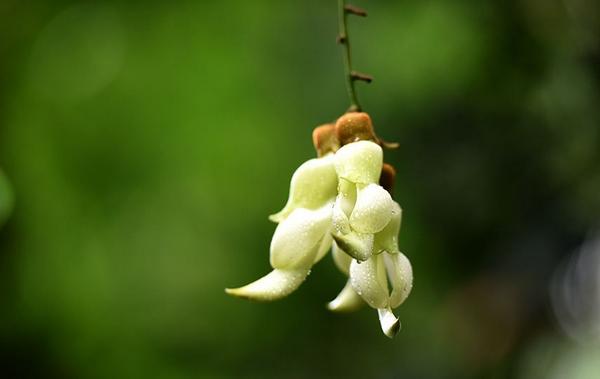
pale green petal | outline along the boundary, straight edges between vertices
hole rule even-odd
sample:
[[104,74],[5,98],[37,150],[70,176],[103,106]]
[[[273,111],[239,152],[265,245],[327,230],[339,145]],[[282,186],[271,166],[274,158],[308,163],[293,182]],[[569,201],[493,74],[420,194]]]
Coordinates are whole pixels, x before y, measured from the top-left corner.
[[319,245],[316,256],[314,260],[313,264],[315,264],[325,257],[325,256],[329,251],[332,247],[333,239],[329,230],[325,232],[325,234],[321,241],[320,240]]
[[396,308],[404,302],[412,290],[413,278],[412,268],[410,262],[404,254],[400,253],[392,254],[384,253],[383,255],[388,276],[392,290],[390,298],[390,305],[392,308]]
[[351,232],[350,222],[348,217],[346,213],[344,212],[340,195],[339,194],[333,206],[332,215],[332,220],[333,232],[337,234],[347,234]]
[[297,289],[303,282],[309,273],[309,269],[301,270],[281,270],[275,269],[270,273],[263,277],[243,287],[232,289],[227,288],[225,293],[238,297],[261,301],[272,301],[280,299],[288,295]]
[[383,161],[383,153],[381,147],[374,142],[366,141],[360,141],[348,144],[340,148],[335,154],[335,168],[338,176],[354,183],[361,183],[366,184],[379,182]]
[[378,314],[382,330],[387,337],[392,338],[397,334],[401,327],[401,323],[400,322],[389,308],[378,309]]
[[334,241],[332,248],[332,256],[336,265],[340,271],[349,276],[349,271],[352,260],[352,257],[339,248]]
[[357,189],[355,184],[344,179],[340,179],[338,187],[339,192],[334,203],[332,219],[334,233],[339,234],[347,234],[351,232],[349,217],[351,215],[356,199],[356,193]]
[[398,244],[398,236],[401,226],[402,210],[399,205],[399,204],[394,201],[393,203],[391,219],[384,229],[375,235],[375,254],[385,251],[389,253],[399,253]]
[[342,290],[335,299],[328,303],[327,307],[330,311],[343,313],[348,312],[352,312],[357,310],[364,305],[364,301],[362,299],[354,290],[349,280],[348,280],[346,284]]
[[357,188],[356,184],[340,177],[338,185],[338,195],[335,201],[339,201],[342,211],[349,217],[351,214],[357,199]]
[[332,236],[337,245],[347,254],[360,261],[364,261],[370,258],[373,254],[374,240],[374,234],[364,234],[353,232],[346,234],[341,234],[333,233]]
[[283,210],[269,217],[273,222],[280,222],[288,216],[294,209],[299,208],[316,209],[322,207],[325,202],[329,201],[335,197],[337,193],[337,177],[334,166],[334,155],[330,154],[323,157],[311,159],[302,164],[293,175],[291,181],[289,198]]
[[365,302],[375,309],[387,307],[389,302],[389,293],[387,287],[387,282],[384,264],[380,255],[371,257],[369,260],[361,263],[355,260],[351,263],[350,270],[350,279],[353,287],[358,294],[362,297]]
[[350,217],[350,224],[353,229],[361,233],[376,233],[382,230],[391,220],[394,203],[389,193],[382,187],[376,184],[370,184],[363,187],[359,186],[356,203]]
[[314,262],[319,250],[318,244],[329,230],[331,226],[331,214],[332,210],[331,205],[327,205],[317,210],[310,210],[302,208],[297,208],[283,221],[277,226],[271,242],[270,251],[270,262],[272,267],[278,269],[293,269],[310,268]]

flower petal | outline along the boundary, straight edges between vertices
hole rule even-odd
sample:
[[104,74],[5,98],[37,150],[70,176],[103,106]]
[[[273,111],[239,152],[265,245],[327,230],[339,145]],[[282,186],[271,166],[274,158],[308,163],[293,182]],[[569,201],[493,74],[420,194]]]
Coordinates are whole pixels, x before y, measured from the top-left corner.
[[381,147],[374,142],[366,141],[360,141],[348,144],[340,148],[335,154],[335,168],[338,176],[354,183],[361,183],[365,184],[378,182],[382,167],[383,161],[383,153]]
[[328,231],[331,226],[331,215],[332,209],[330,203],[317,210],[310,210],[302,208],[297,208],[283,221],[277,226],[271,242],[270,251],[270,262],[272,267],[278,269],[294,269],[307,268],[311,267],[318,253],[319,248],[318,244]]
[[387,308],[389,301],[389,293],[387,287],[387,280],[384,265],[380,255],[372,257],[366,261],[361,263],[355,260],[351,263],[350,270],[350,279],[353,287],[358,294],[373,308]]
[[379,232],[375,235],[375,253],[377,254],[383,251],[394,254],[399,253],[398,244],[398,236],[401,226],[402,210],[397,202],[393,201],[392,214],[389,222],[384,229]]
[[382,187],[376,184],[370,184],[363,187],[359,186],[357,200],[350,218],[350,224],[353,229],[361,233],[376,233],[382,230],[389,222],[392,216],[392,212],[394,203],[389,193]]
[[378,309],[378,312],[380,323],[382,330],[387,337],[392,338],[397,334],[401,327],[401,324],[399,320],[393,313],[389,308]]
[[352,261],[352,257],[339,248],[334,241],[332,248],[332,254],[334,262],[340,271],[349,276],[350,265]]
[[412,268],[410,262],[406,256],[403,253],[391,254],[384,253],[383,255],[387,273],[392,289],[390,300],[390,305],[392,309],[397,307],[404,302],[412,290],[413,278]]
[[293,175],[291,181],[289,198],[283,210],[269,217],[271,221],[280,222],[288,216],[294,209],[299,208],[316,209],[321,207],[326,202],[336,196],[337,192],[337,177],[333,163],[334,161],[334,155],[330,154],[320,158],[316,158],[308,160],[299,167]]
[[272,301],[280,299],[288,295],[297,289],[302,283],[308,275],[310,270],[306,269],[300,270],[281,270],[275,269],[270,273],[263,277],[243,287],[231,289],[225,289],[226,293],[238,297],[261,301]]
[[351,312],[357,310],[364,305],[364,302],[360,296],[356,293],[351,284],[349,279],[346,284],[342,290],[335,299],[328,303],[327,307],[330,311],[343,313],[347,312]]
[[334,203],[332,219],[334,231],[339,234],[346,234],[351,232],[349,217],[351,215],[356,199],[356,194],[357,190],[355,184],[344,179],[340,179],[338,186],[338,194]]
[[318,243],[319,247],[318,247],[316,256],[313,262],[313,264],[315,264],[321,260],[327,253],[332,247],[333,241],[331,234],[328,230],[325,234],[320,242]]
[[339,234],[334,232],[332,235],[334,240],[340,249],[352,257],[359,261],[366,261],[373,255],[374,238],[374,234],[364,234],[353,232],[346,234]]

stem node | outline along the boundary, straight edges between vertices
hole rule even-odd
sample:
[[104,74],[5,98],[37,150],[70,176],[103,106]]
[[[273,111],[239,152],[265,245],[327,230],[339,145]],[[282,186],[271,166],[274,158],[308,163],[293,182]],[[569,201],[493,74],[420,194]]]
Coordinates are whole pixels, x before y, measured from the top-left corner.
[[344,6],[344,11],[347,13],[362,17],[367,17],[367,11],[359,7],[349,4],[348,4]]
[[370,83],[373,81],[373,77],[369,75],[355,71],[351,71],[350,75],[352,80],[358,80]]

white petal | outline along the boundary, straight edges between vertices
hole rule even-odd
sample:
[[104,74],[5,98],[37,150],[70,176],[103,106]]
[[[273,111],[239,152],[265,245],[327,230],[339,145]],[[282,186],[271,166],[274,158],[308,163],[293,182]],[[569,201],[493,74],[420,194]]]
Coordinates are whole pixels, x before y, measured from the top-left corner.
[[360,141],[348,144],[340,148],[335,154],[335,168],[339,177],[355,183],[361,183],[365,184],[378,182],[381,172],[383,161],[383,153],[381,147],[374,142],[366,141]]
[[339,248],[334,241],[332,248],[332,254],[334,262],[340,271],[347,275],[349,275],[350,266],[352,261],[352,257]]
[[357,260],[361,261],[365,261],[373,255],[374,239],[374,234],[364,234],[353,232],[346,234],[339,234],[334,232],[332,235],[335,242],[343,251]]
[[296,208],[302,208],[315,209],[320,208],[323,204],[336,196],[337,192],[337,175],[333,164],[334,160],[334,155],[330,154],[323,157],[308,160],[299,167],[293,175],[291,180],[289,197],[285,207],[278,213],[270,216],[270,219],[275,222],[280,222],[284,219]]
[[413,278],[412,268],[409,260],[404,254],[400,253],[392,254],[384,253],[383,256],[388,276],[392,290],[390,298],[390,304],[391,308],[396,308],[404,302],[412,290]]
[[375,244],[376,246],[375,253],[379,253],[383,251],[390,253],[399,253],[398,244],[398,236],[401,225],[402,211],[398,203],[393,200],[392,214],[391,219],[384,229],[375,235]]
[[335,201],[339,201],[340,206],[343,212],[349,217],[351,214],[357,199],[357,188],[356,184],[345,179],[339,179],[338,188],[338,195]]
[[353,287],[358,294],[373,308],[387,308],[389,301],[389,295],[387,287],[387,282],[384,265],[380,255],[374,256],[364,262],[360,263],[355,260],[351,263],[350,272],[350,279]]
[[380,323],[382,330],[387,337],[392,338],[397,334],[401,327],[400,321],[398,320],[389,308],[385,308],[381,309],[378,309],[378,312]]
[[349,280],[335,299],[328,303],[327,307],[330,311],[337,312],[351,312],[356,310],[363,306],[364,302],[360,296],[355,292]]
[[334,233],[339,234],[347,234],[351,232],[350,222],[348,217],[346,213],[344,212],[340,195],[338,195],[334,204],[332,212],[332,224]]
[[370,184],[362,188],[359,187],[356,203],[350,217],[350,224],[353,229],[362,233],[376,233],[382,230],[391,220],[394,203],[389,193],[382,187],[376,184]]
[[232,289],[226,288],[226,293],[235,296],[260,301],[271,301],[280,299],[290,294],[298,288],[309,274],[309,270],[275,270],[263,277],[243,287]]
[[278,269],[294,269],[307,268],[311,267],[318,253],[319,248],[318,244],[328,231],[331,225],[331,206],[329,204],[317,210],[309,210],[302,208],[297,208],[283,221],[277,226],[271,242],[270,251],[270,262],[272,267]]
[[333,239],[328,229],[325,234],[321,241],[320,240],[319,245],[316,256],[314,260],[313,264],[315,264],[321,260],[327,253],[332,247]]

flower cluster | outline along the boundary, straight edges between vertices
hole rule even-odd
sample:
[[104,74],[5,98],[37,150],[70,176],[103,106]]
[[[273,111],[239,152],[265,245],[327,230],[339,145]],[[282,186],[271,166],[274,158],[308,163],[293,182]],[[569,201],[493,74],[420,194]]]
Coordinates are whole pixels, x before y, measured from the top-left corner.
[[317,127],[313,133],[313,141],[319,157],[307,161],[298,168],[292,177],[288,201],[284,208],[269,218],[278,224],[270,244],[270,261],[273,271],[261,279],[240,288],[225,290],[232,295],[257,300],[270,301],[285,297],[298,288],[309,274],[312,266],[319,261],[331,250],[335,264],[349,279],[339,295],[327,305],[330,310],[338,312],[353,311],[365,303],[378,310],[382,330],[389,337],[393,337],[400,328],[400,322],[391,311],[406,299],[412,288],[412,269],[409,261],[398,249],[397,237],[400,228],[402,211],[389,192],[395,173],[391,166],[383,163],[383,151],[373,129],[370,117],[365,113],[354,112],[343,115],[335,123]]

